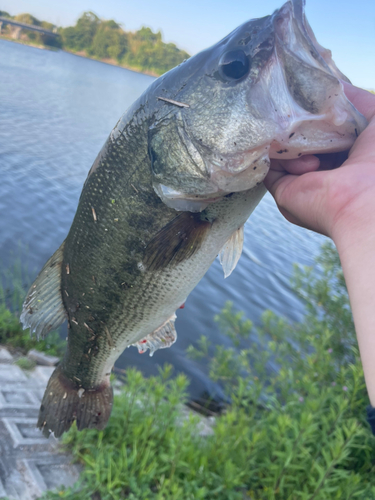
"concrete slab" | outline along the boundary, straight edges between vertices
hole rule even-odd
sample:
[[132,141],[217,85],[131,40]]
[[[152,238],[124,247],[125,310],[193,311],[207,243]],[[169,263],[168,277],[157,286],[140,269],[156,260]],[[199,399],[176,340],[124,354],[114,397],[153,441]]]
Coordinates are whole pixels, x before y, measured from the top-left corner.
[[41,457],[34,459],[26,459],[22,460],[22,464],[30,478],[38,487],[39,491],[43,492],[51,489],[55,489],[63,485],[66,487],[72,486],[78,479],[80,470],[79,466],[69,464],[68,458],[64,455],[56,455],[52,457],[51,456]]
[[39,365],[46,366],[56,366],[59,362],[60,361],[58,357],[45,354],[45,353],[35,350],[30,350],[27,355],[28,358],[33,361]]
[[54,367],[44,366],[37,366],[30,374],[30,379],[36,380],[39,384],[47,385],[47,383],[55,368]]
[[63,484],[70,487],[79,477],[79,466],[70,464],[70,455],[60,452],[58,441],[52,434],[47,440],[36,427],[37,418],[40,404],[47,383],[55,367],[39,366],[31,372],[25,372],[19,367],[10,363],[11,359],[1,349],[0,368],[0,499],[19,500],[37,500],[46,490],[58,488]]
[[13,357],[9,352],[8,350],[2,347],[0,347],[0,363],[12,363],[13,361]]
[[7,497],[7,495],[4,487],[0,478],[0,499],[3,499]]
[[27,377],[20,367],[16,366],[17,365],[0,364],[0,386],[5,383],[24,382],[28,381]]
[[51,435],[47,440],[36,427],[36,419],[32,418],[13,417],[5,418],[0,419],[5,426],[12,440],[14,448],[22,446],[30,446],[39,445],[43,447],[47,447],[51,445],[52,442],[57,440]]
[[11,386],[8,383],[4,388],[0,389],[0,409],[19,409],[23,410],[28,409],[39,409],[40,403],[39,395],[33,391],[29,389],[25,389],[21,387],[17,387]]
[[26,491],[20,495],[23,500],[35,500],[39,498],[47,488],[41,475],[37,469],[32,462],[30,464],[30,460],[19,460],[17,465],[23,476],[24,486],[26,486]]

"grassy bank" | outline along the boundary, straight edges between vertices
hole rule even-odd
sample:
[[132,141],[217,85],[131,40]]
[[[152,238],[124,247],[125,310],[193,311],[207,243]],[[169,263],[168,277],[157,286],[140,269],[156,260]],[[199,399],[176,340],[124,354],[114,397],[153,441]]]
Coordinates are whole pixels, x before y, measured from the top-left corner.
[[171,378],[171,370],[167,366],[157,378],[146,379],[138,372],[130,370],[120,395],[116,396],[112,417],[107,428],[100,432],[89,430],[78,433],[74,427],[64,439],[65,445],[84,467],[80,482],[74,488],[46,494],[45,499],[135,499],[306,500],[370,500],[375,498],[375,441],[365,421],[367,398],[345,283],[336,252],[329,245],[323,249],[315,270],[296,268],[294,286],[299,296],[306,301],[306,316],[303,322],[294,325],[268,311],[264,315],[262,328],[257,329],[256,337],[250,321],[228,303],[217,320],[221,328],[232,340],[233,348],[213,347],[203,336],[199,344],[189,349],[189,355],[206,360],[210,367],[211,378],[222,382],[232,403],[216,420],[213,436],[201,437],[197,431],[197,418],[180,420],[180,407],[186,399],[187,380],[183,377]]

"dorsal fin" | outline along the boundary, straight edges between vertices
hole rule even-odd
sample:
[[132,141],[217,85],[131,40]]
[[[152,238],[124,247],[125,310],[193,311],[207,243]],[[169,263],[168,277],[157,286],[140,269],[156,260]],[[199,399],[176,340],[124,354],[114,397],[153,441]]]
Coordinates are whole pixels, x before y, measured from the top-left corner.
[[232,272],[235,268],[242,253],[244,238],[244,227],[243,224],[240,228],[233,232],[230,238],[226,242],[219,254],[219,259],[224,271],[224,278],[227,278]]
[[46,263],[30,288],[25,299],[20,319],[24,329],[30,328],[31,335],[34,331],[38,339],[45,336],[52,330],[58,327],[67,317],[61,294],[61,271],[63,256],[64,242]]
[[150,356],[152,356],[156,350],[169,347],[176,341],[177,337],[177,333],[174,324],[176,317],[174,313],[166,322],[150,334],[143,339],[133,344],[132,345],[138,348],[138,353],[144,353],[148,348],[150,351]]
[[146,251],[143,263],[148,271],[156,271],[171,265],[176,265],[192,257],[201,246],[206,235],[211,226],[211,222],[203,218],[201,213],[182,212],[158,232],[147,245]]

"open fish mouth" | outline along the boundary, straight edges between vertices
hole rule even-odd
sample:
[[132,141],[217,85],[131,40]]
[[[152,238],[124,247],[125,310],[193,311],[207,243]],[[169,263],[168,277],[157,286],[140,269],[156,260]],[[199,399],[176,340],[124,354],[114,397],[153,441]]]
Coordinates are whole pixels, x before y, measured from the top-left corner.
[[[317,41],[304,13],[304,0],[293,0],[293,2],[288,2],[274,15],[275,39],[274,63],[269,61],[273,89],[269,91],[274,105],[274,120],[279,124],[279,129],[270,145],[269,158],[282,158],[287,159],[296,158],[304,154],[311,154],[320,152],[331,153],[349,149],[367,124],[365,119],[346,98],[341,80],[350,82],[336,67],[330,51],[322,47]],[[286,98],[281,99],[275,90],[275,85],[282,87]]]
[[[178,210],[202,211],[211,201],[229,193],[251,189],[263,181],[269,169],[270,159],[293,159],[307,154],[330,153],[348,150],[367,125],[366,120],[346,98],[342,82],[349,81],[338,69],[332,59],[331,52],[318,43],[304,13],[304,0],[290,0],[270,16],[245,23],[212,48],[211,60],[203,66],[200,84],[196,92],[182,93],[178,100],[189,103],[189,108],[178,110],[178,134],[188,152],[186,172],[179,180],[175,174],[180,167],[177,161],[173,167],[165,163],[155,176],[155,190],[165,204]],[[211,112],[200,111],[200,99],[203,84],[212,92],[210,101],[206,100],[204,104]],[[191,117],[196,110],[201,123]],[[165,157],[172,156],[169,151]]]
[[270,23],[273,29],[269,37],[260,45],[272,47],[272,53],[263,68],[254,70],[255,78],[250,83],[247,96],[247,103],[253,115],[261,118],[264,131],[264,142],[240,154],[221,153],[211,156],[209,169],[214,178],[217,168],[236,175],[257,164],[261,160],[272,158],[292,159],[307,154],[339,152],[350,148],[354,141],[367,125],[367,121],[346,98],[342,81],[350,82],[339,70],[332,59],[331,51],[324,48],[318,43],[305,16],[303,0],[293,0],[287,2],[271,16]]

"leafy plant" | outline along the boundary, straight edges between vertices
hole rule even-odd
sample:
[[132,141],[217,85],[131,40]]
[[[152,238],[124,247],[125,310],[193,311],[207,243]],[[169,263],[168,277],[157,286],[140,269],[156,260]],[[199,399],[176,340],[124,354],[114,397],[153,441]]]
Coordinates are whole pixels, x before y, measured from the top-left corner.
[[35,369],[36,364],[34,361],[26,357],[21,357],[14,363],[16,364],[21,368],[24,370],[32,370],[34,367]]

